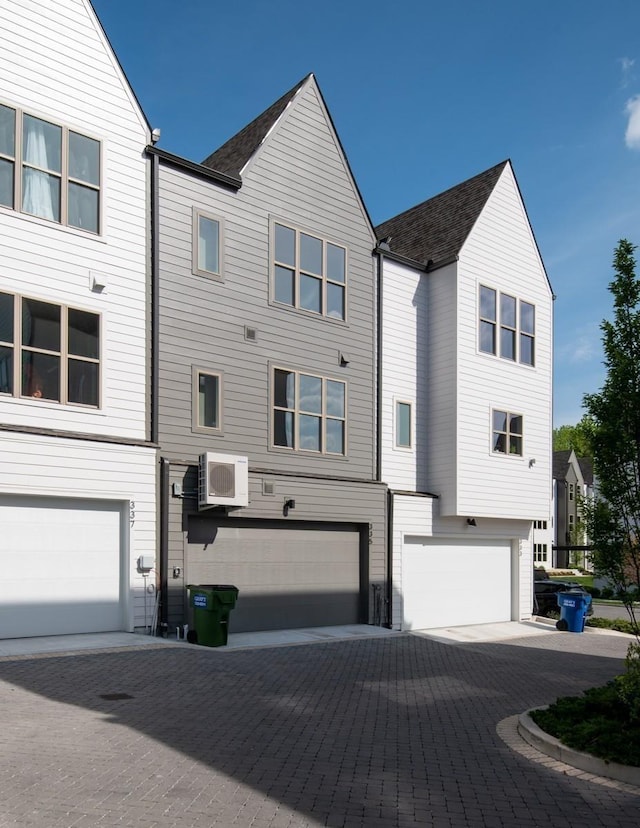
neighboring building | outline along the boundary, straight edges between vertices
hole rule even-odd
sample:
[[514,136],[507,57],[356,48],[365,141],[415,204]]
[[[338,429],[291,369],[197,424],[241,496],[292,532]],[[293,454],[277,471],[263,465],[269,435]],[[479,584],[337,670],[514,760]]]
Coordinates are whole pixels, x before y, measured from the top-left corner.
[[154,601],[135,562],[143,554],[150,568],[155,551],[155,451],[148,441],[146,278],[146,168],[144,149],[150,139],[149,128],[88,0],[31,1],[7,0],[0,11],[0,401],[0,635],[4,638],[142,628],[151,623]]
[[[384,621],[386,487],[376,481],[376,425],[375,342],[376,286],[373,230],[316,81],[311,74],[199,165],[152,148],[158,255],[152,266],[158,280],[158,301],[154,312],[159,336],[159,438],[162,448],[161,520],[162,524],[162,623],[171,630],[188,619],[187,584],[233,584],[240,589],[239,601],[231,617],[231,631],[240,631]],[[200,482],[197,460],[208,453]]]
[[530,618],[532,609],[533,521],[549,521],[551,481],[552,293],[510,162],[506,161],[376,227],[383,269],[382,292],[382,478],[392,489],[393,626],[402,630]]
[[592,461],[588,458],[578,458],[573,450],[553,451],[553,502],[554,524],[554,548],[555,552],[553,564],[556,568],[591,568],[588,547],[589,542],[582,520],[581,506],[584,501],[593,498],[594,482]]

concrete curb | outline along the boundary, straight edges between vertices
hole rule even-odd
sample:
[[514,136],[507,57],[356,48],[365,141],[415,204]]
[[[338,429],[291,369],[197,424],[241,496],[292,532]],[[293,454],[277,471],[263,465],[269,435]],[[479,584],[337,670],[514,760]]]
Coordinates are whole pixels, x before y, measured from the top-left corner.
[[[589,773],[640,787],[640,768],[606,761],[566,746],[556,738],[548,734],[538,727],[530,716],[530,710],[519,715],[517,728],[520,735],[528,744],[543,753],[561,762]],[[546,709],[543,707],[535,709]]]

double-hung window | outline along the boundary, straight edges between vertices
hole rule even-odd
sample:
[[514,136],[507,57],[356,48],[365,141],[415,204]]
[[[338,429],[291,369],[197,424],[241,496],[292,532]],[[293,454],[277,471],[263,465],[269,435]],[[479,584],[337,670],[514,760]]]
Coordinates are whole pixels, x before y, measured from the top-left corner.
[[221,279],[223,274],[221,253],[223,240],[222,220],[216,217],[194,209],[193,218],[193,259],[192,270],[194,274],[216,279]]
[[0,394],[92,407],[99,407],[100,375],[100,315],[52,303],[0,292]]
[[506,293],[501,293],[492,288],[482,285],[479,289],[479,316],[478,347],[481,352],[498,356],[504,359],[532,366],[535,364],[535,306]]
[[282,368],[274,368],[272,386],[272,442],[275,447],[337,455],[346,455],[346,386],[344,382],[320,376]]
[[519,414],[514,414],[506,411],[494,410],[492,413],[492,452],[499,454],[506,454],[514,456],[522,456],[523,452],[523,417]]
[[97,234],[100,230],[101,145],[96,139],[0,103],[0,205],[42,218]]
[[273,277],[273,299],[277,303],[338,320],[346,320],[346,281],[347,263],[346,248],[322,238],[276,222],[273,230],[274,238]]

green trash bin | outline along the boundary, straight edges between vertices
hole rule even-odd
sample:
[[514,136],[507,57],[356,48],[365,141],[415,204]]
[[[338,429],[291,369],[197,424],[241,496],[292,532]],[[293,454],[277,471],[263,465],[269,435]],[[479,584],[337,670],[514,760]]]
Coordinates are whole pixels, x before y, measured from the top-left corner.
[[189,592],[189,602],[193,615],[193,625],[188,634],[188,640],[193,643],[211,647],[223,646],[227,644],[229,615],[235,606],[239,592],[238,588],[232,585],[186,585]]

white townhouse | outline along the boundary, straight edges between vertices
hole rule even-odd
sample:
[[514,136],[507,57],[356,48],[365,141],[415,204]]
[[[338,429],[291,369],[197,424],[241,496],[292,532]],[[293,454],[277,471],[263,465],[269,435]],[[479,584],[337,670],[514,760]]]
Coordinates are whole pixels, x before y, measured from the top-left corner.
[[154,608],[155,500],[155,449],[150,440],[147,301],[147,162],[143,153],[151,135],[147,123],[88,0],[6,0],[0,6],[0,569],[0,638],[133,629],[150,624]]
[[550,521],[552,405],[552,293],[510,162],[506,161],[376,227],[382,271],[381,322],[381,476],[391,489],[390,524],[392,626],[398,630],[528,619],[532,614],[533,528],[535,521]]

